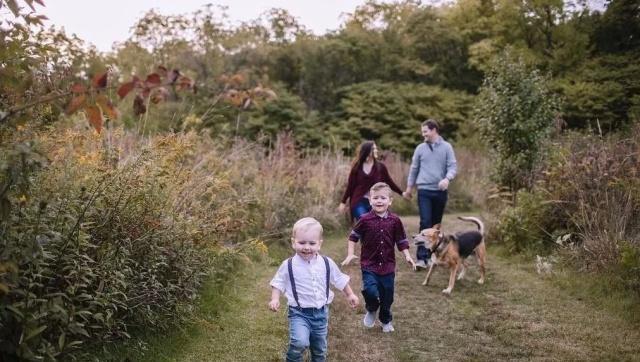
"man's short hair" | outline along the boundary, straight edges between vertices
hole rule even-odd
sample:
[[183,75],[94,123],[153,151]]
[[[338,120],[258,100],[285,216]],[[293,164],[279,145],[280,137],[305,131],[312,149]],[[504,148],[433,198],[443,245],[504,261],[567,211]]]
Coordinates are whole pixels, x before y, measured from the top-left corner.
[[373,192],[382,190],[386,190],[390,193],[391,193],[391,189],[389,185],[387,183],[383,182],[379,182],[375,184],[370,188],[370,192]]
[[423,127],[426,126],[430,129],[432,130],[435,129],[439,132],[440,128],[438,121],[434,119],[426,119],[422,124]]
[[324,236],[323,235],[323,227],[319,221],[312,217],[305,217],[300,219],[293,225],[292,232],[292,238],[295,238],[296,233],[300,230],[307,230],[314,227],[318,228],[320,233],[320,237]]

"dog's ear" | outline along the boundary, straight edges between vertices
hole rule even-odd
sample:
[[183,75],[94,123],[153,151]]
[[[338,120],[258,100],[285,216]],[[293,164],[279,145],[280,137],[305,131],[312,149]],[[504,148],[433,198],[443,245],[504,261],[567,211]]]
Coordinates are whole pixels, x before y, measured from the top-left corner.
[[444,234],[443,232],[439,232],[438,236],[439,236],[440,239],[443,239],[445,235]]
[[433,227],[434,229],[441,230],[441,223],[437,223],[439,224],[435,224]]

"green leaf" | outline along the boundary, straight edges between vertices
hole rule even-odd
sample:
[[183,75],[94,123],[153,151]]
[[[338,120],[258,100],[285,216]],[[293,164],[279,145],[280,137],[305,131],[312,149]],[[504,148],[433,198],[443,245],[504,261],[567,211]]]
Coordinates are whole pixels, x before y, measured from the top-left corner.
[[24,319],[24,315],[16,308],[10,305],[5,306],[5,308],[9,310],[19,317],[20,319]]
[[64,348],[65,344],[66,334],[64,333],[62,333],[58,339],[58,346],[60,351],[62,351]]
[[47,327],[46,325],[43,325],[29,332],[24,340],[25,342],[38,335],[42,333]]

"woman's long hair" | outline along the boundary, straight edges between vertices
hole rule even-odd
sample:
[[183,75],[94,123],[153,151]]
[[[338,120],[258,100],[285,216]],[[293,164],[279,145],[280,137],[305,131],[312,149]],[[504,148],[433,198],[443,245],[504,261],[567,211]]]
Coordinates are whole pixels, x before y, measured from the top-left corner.
[[[357,152],[357,158],[355,158],[352,164],[352,171],[360,169],[367,158],[372,152],[375,141],[365,141],[358,147]],[[374,158],[374,165],[376,161]]]

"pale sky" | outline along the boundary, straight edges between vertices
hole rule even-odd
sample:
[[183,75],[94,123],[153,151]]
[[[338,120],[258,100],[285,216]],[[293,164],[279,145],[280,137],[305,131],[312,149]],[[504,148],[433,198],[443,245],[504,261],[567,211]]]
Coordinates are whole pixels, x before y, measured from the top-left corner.
[[364,4],[366,0],[208,0],[99,0],[49,0],[45,2],[46,7],[37,7],[38,13],[46,15],[49,19],[46,24],[64,27],[67,34],[75,34],[82,39],[93,44],[101,51],[109,51],[113,42],[121,42],[129,38],[131,26],[150,9],[154,8],[163,15],[173,15],[191,13],[208,3],[228,6],[228,15],[233,23],[256,19],[265,11],[272,8],[285,8],[303,25],[318,35],[324,34],[327,30],[336,30],[342,22],[341,13],[351,13],[359,5]]
[[[164,15],[190,14],[209,3],[228,6],[227,12],[233,24],[258,18],[265,11],[272,8],[285,8],[303,25],[317,35],[323,34],[328,30],[338,29],[343,20],[342,14],[353,12],[356,7],[365,3],[366,0],[172,0],[45,0],[46,7],[37,7],[37,13],[46,15],[49,19],[46,24],[64,28],[67,34],[75,34],[82,39],[93,44],[101,51],[109,51],[113,42],[121,42],[129,38],[131,26],[149,10],[153,8]],[[593,9],[603,9],[604,0],[587,0]],[[426,0],[422,3],[440,3],[452,0]],[[384,0],[385,3],[393,0]]]

